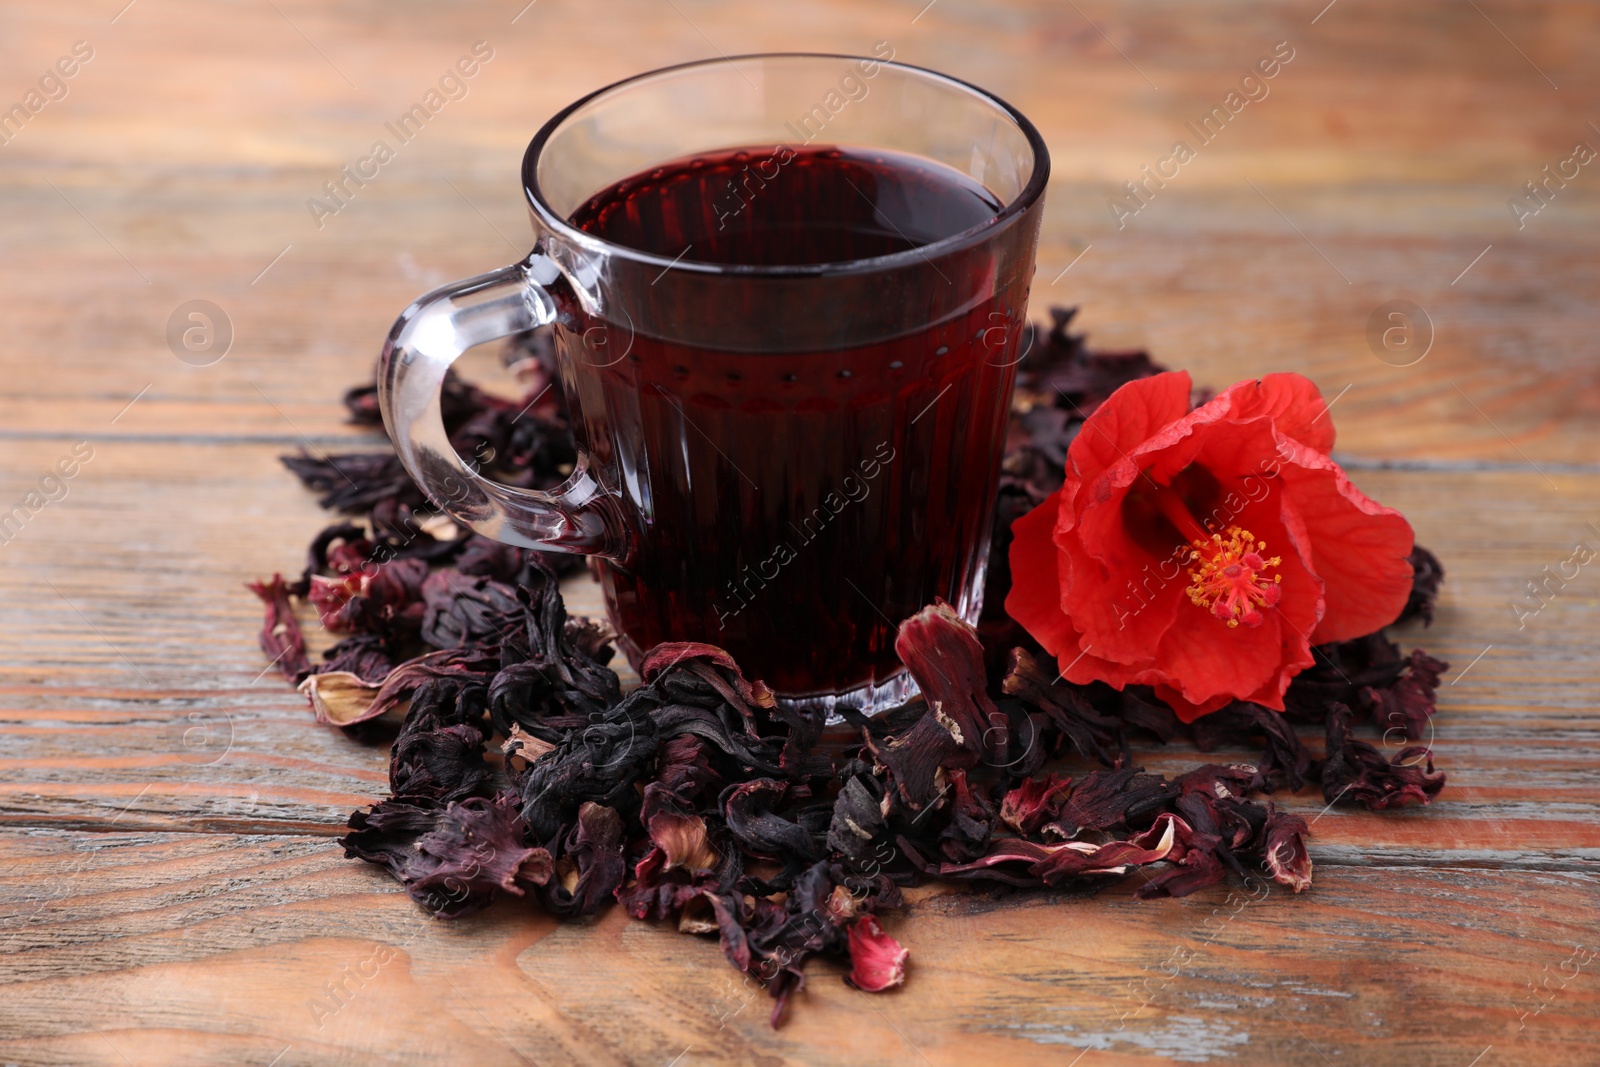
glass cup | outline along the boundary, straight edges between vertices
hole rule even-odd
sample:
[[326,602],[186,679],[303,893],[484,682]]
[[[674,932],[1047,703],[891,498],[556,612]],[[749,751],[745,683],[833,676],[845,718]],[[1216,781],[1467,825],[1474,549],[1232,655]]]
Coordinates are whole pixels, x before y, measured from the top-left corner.
[[[893,650],[898,623],[940,597],[971,623],[981,606],[999,470],[1050,161],[1037,129],[1004,101],[948,76],[875,58],[773,53],[694,63],[637,76],[592,93],[553,117],[529,144],[522,176],[537,243],[524,262],[431,291],[401,314],[384,348],[379,378],[383,418],[404,465],[432,500],[475,531],[513,545],[592,556],[621,647],[633,662],[659,641],[702,641],[727,649],[749,675],[802,707],[876,712],[916,693]],[[777,266],[697,262],[691,246],[676,258],[608,242],[571,224],[574,212],[599,191],[672,160],[749,146],[794,150],[825,145],[917,157],[956,170],[984,187],[999,206],[980,223],[918,247],[853,261]],[[549,494],[503,485],[481,476],[450,447],[441,418],[440,387],[446,371],[467,347],[551,325],[580,459],[570,479]]]

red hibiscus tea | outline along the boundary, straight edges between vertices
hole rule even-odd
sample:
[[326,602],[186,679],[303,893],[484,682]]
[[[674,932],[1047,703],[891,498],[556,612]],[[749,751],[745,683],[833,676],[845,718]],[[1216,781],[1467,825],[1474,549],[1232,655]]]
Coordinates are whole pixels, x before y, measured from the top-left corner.
[[[380,367],[380,405],[401,461],[429,497],[475,531],[519,546],[585,554],[594,560],[622,646],[634,663],[662,641],[719,645],[780,695],[821,708],[888,709],[916,691],[892,647],[897,624],[939,597],[970,621],[980,609],[997,482],[1049,167],[1040,133],[1005,102],[944,75],[874,58],[769,54],[669,68],[603,88],[555,115],[530,142],[521,174],[537,245],[523,262],[437,289],[407,309],[392,331]],[[547,492],[499,482],[464,461],[445,429],[439,396],[447,370],[466,347],[551,325],[578,455],[568,481]]]
[[[939,322],[876,343],[823,350],[761,353],[672,343],[583,313],[570,299],[558,337],[576,348],[579,444],[606,463],[638,504],[642,525],[626,563],[602,562],[600,572],[614,620],[635,653],[664,640],[699,640],[719,645],[775,690],[788,695],[839,693],[883,680],[900,667],[893,643],[897,624],[938,597],[967,612],[979,602],[996,490],[1013,370],[1019,293],[1002,290]],[[840,264],[921,248],[993,220],[1003,206],[985,186],[943,164],[894,152],[769,146],[693,157],[620,181],[587,200],[571,218],[576,227],[616,244],[675,260],[741,266]],[[754,291],[748,303],[722,309],[729,319],[763,315],[762,294]],[[630,465],[604,453],[618,439],[632,439]],[[982,274],[994,266],[982,256],[959,265]],[[950,284],[980,287],[985,278],[966,277]]]

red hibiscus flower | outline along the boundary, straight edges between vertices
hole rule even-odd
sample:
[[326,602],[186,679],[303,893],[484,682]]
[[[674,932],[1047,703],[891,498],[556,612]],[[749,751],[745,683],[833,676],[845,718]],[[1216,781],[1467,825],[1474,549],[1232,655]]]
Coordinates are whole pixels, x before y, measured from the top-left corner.
[[1313,382],[1293,373],[1242,382],[1191,412],[1189,376],[1175,371],[1125,384],[1091,415],[1070,446],[1063,489],[1014,523],[1010,558],[1014,579],[1006,610],[1058,660],[1068,681],[1150,685],[1187,722],[1239,699],[1281,710],[1290,679],[1313,662],[1310,646],[1362,636],[1393,622],[1412,588],[1412,531],[1404,517],[1361,494],[1329,456],[1335,437],[1325,404]]

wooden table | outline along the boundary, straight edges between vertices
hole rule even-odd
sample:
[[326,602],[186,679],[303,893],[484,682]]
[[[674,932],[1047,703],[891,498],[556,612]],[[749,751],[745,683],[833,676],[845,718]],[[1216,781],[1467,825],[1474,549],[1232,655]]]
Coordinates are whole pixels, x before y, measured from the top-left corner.
[[[1,150],[0,512],[22,502],[75,446],[93,453],[0,550],[0,1062],[32,1064],[967,1063],[1596,1064],[1600,1011],[1600,924],[1600,732],[1595,723],[1600,562],[1578,569],[1539,612],[1519,618],[1510,604],[1599,534],[1600,162],[1582,167],[1519,220],[1506,201],[1600,138],[1600,7],[1552,2],[1304,0],[1284,4],[918,1],[413,3],[70,0],[0,12],[1,103],[17,99],[80,40],[94,53]],[[1178,901],[1134,902],[1126,886],[1086,899],[923,890],[887,924],[912,952],[911,982],[884,997],[852,992],[823,964],[776,1033],[710,942],[609,915],[567,926],[513,903],[453,924],[427,920],[392,881],[333,846],[348,812],[384,793],[386,753],[319,726],[258,653],[248,578],[295,569],[323,515],[274,458],[283,452],[377,443],[344,424],[336,394],[365,375],[393,315],[421,289],[513,260],[527,241],[515,175],[525,140],[552,110],[591,88],[642,69],[703,56],[775,49],[869,52],[881,40],[898,56],[990,86],[1038,121],[1055,155],[1033,310],[1075,302],[1098,343],[1139,346],[1217,386],[1273,369],[1309,373],[1336,402],[1341,455],[1364,490],[1403,510],[1450,570],[1436,625],[1404,636],[1450,660],[1434,746],[1451,783],[1433,808],[1377,817],[1293,799],[1314,822],[1315,887],[1238,907],[1221,888]],[[495,55],[457,100],[320,229],[305,204],[480,39]],[[1186,131],[1283,40],[1294,57],[1210,145]],[[224,309],[232,342],[183,362],[168,347],[169,316],[191,299]],[[1198,153],[1119,226],[1107,201],[1182,138]],[[1409,349],[1368,345],[1369,318],[1394,299],[1420,305],[1431,324]],[[349,991],[334,1015],[311,1007],[332,983]],[[1168,771],[1195,757],[1170,751],[1148,765]]]

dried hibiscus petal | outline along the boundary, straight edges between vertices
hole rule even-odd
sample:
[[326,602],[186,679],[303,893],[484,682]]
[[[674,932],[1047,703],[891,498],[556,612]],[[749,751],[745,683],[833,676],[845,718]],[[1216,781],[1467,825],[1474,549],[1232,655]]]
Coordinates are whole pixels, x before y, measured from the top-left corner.
[[698,663],[722,669],[726,675],[715,672],[697,672],[747,718],[753,719],[755,707],[773,708],[777,700],[763,683],[746,681],[737,664],[725,650],[709,644],[685,642],[658,644],[644,659],[640,666],[640,676],[646,683],[654,681],[674,667],[694,668]]
[[484,536],[473,534],[467,538],[454,562],[455,568],[460,574],[486,577],[505,583],[515,583],[522,574],[524,567],[528,565],[528,557],[525,550]]
[[407,799],[425,798],[438,804],[467,797],[484,789],[492,777],[482,755],[487,733],[482,725],[485,698],[483,685],[463,685],[448,679],[432,679],[416,690],[404,723],[392,747],[389,773],[392,794]]
[[798,858],[813,863],[822,857],[822,849],[816,838],[804,827],[772,811],[783,801],[789,785],[781,780],[760,778],[728,787],[720,801],[729,832],[747,855],[772,859]]
[[886,770],[891,809],[920,813],[939,802],[943,795],[944,768],[948,766],[971,766],[976,760],[954,737],[948,727],[938,721],[931,706],[910,728],[882,739],[867,738],[867,745],[873,759]]
[[379,717],[398,707],[418,689],[431,679],[446,679],[478,683],[485,682],[497,660],[478,649],[433,651],[400,664],[386,677],[367,709],[341,725],[349,725]]
[[371,716],[367,714],[380,689],[379,685],[367,682],[355,674],[342,671],[322,671],[306,677],[297,689],[307,695],[318,722],[338,726],[347,726],[364,721]]
[[407,513],[427,507],[426,498],[411,480],[398,456],[391,452],[345,454],[316,457],[308,455],[280,457],[281,462],[295,474],[306,487],[323,494],[317,503],[324,508],[352,514],[370,511],[382,503],[389,501],[405,501]]
[[1304,840],[1309,832],[1306,822],[1300,815],[1278,811],[1269,803],[1262,860],[1276,882],[1290,887],[1296,894],[1310,887],[1312,876],[1312,862],[1307,851]]
[[1426,806],[1442,788],[1447,776],[1434,772],[1431,756],[1426,748],[1414,747],[1401,750],[1391,763],[1373,745],[1352,736],[1352,712],[1346,706],[1335,704],[1330,711],[1326,726],[1327,756],[1322,766],[1321,781],[1324,798],[1330,803],[1361,804],[1372,810],[1400,807],[1413,801]]
[[1286,785],[1293,792],[1304,786],[1310,768],[1312,757],[1282,713],[1248,702],[1236,702],[1196,721],[1193,725],[1193,733],[1197,747],[1207,752],[1226,744],[1252,745],[1257,734],[1265,741],[1265,747],[1259,764],[1260,780],[1263,786],[1270,789],[1274,783]]
[[1440,679],[1448,664],[1429,655],[1421,649],[1414,649],[1407,661],[1405,673],[1391,685],[1382,688],[1369,686],[1361,689],[1358,696],[1359,706],[1383,731],[1386,739],[1393,730],[1408,740],[1423,740],[1427,735],[1430,720],[1435,711],[1435,695]]
[[710,843],[705,820],[697,815],[678,815],[663,813],[652,818],[648,825],[649,836],[661,854],[664,870],[679,868],[692,872],[712,869],[719,865],[722,856]]
[[369,580],[368,576],[358,572],[333,578],[316,575],[311,575],[308,598],[318,613],[321,625],[330,632],[343,633],[355,628],[344,612],[350,601],[363,593]]
[[803,871],[781,900],[764,897],[729,898],[718,894],[708,894],[722,938],[724,952],[735,965],[761,981],[775,1001],[770,1020],[774,1027],[778,1026],[790,995],[805,987],[804,962],[809,956],[819,953],[844,953],[848,944],[846,933],[837,921],[838,909],[832,898],[837,885],[830,864],[823,860]]
[[969,785],[967,771],[957,768],[950,768],[946,775],[949,787],[948,817],[939,834],[939,852],[949,862],[964,862],[982,854],[989,844],[997,817],[996,812],[981,792],[974,789]]
[[383,867],[405,885],[410,896],[439,918],[455,918],[487,907],[503,891],[519,895],[550,880],[553,864],[547,850],[525,846],[514,795],[502,793],[491,798],[473,797],[441,807],[414,804],[394,797],[350,816],[350,832],[339,839],[347,857],[358,857]]
[[854,988],[871,993],[880,992],[904,984],[909,951],[884,931],[874,915],[864,915],[849,927],[849,950],[852,967],[845,980]]
[[1045,833],[1070,840],[1085,831],[1106,831],[1147,826],[1176,796],[1180,789],[1161,776],[1145,774],[1141,769],[1124,768],[1117,770],[1091,772],[1078,781],[1062,807],[1060,817],[1044,827]]
[[372,547],[362,526],[348,521],[327,526],[313,539],[308,549],[305,576],[327,572],[344,573],[360,567],[369,557]]
[[374,685],[381,684],[393,669],[395,664],[390,640],[387,636],[361,633],[348,636],[324,652],[324,662],[314,668],[317,673],[345,672]]
[[566,917],[592,914],[609,901],[620,886],[626,873],[624,830],[622,819],[615,809],[587,801],[579,809],[575,828],[570,834],[554,866],[554,875],[543,889],[542,900],[546,909],[556,916]]
[[392,559],[383,565],[363,563],[362,568],[336,578],[313,575],[310,579],[309,599],[319,612],[322,624],[332,633],[357,632],[404,637],[415,635],[423,618],[424,606],[421,599],[421,588],[428,575],[428,563],[420,558]]
[[623,699],[617,674],[590,654],[594,646],[573,641],[584,632],[570,629],[557,574],[536,557],[530,555],[523,585],[516,592],[525,605],[519,628],[498,638],[503,667],[492,683],[490,697],[496,724],[506,730],[514,720],[547,740],[555,741],[559,726],[546,730],[543,719],[564,716],[595,720]]
[[1415,618],[1421,618],[1426,626],[1431,625],[1440,587],[1445,576],[1444,568],[1435,554],[1420,545],[1415,545],[1410,557],[1414,572],[1412,593],[1395,623],[1403,623]]
[[[725,857],[711,844],[707,824],[701,816],[660,813],[648,819],[648,833],[653,846],[634,867],[634,884],[617,892],[618,899],[634,917],[664,920],[681,911],[680,931],[708,934],[719,929],[701,890],[714,889],[732,880],[716,869],[725,867],[727,875],[736,876],[739,866],[734,854]],[[693,901],[699,901],[698,915],[684,910]]]
[[1057,818],[1070,793],[1072,780],[1052,773],[1041,778],[1025,780],[1020,786],[1006,793],[999,812],[1000,819],[1022,836],[1032,836],[1043,824]]
[[948,731],[957,745],[971,753],[981,753],[993,763],[1003,758],[1007,741],[1008,721],[988,695],[982,648],[975,630],[942,600],[938,601],[902,622],[895,641],[895,652],[917,682],[934,718]]
[[683,734],[664,740],[660,746],[655,779],[645,787],[640,816],[641,821],[647,828],[657,813],[668,810],[691,810],[704,797],[719,792],[724,779],[712,764],[709,748],[706,743],[692,734]]
[[1179,834],[1188,835],[1188,826],[1171,813],[1162,813],[1148,830],[1125,840],[1115,840],[1097,846],[1078,841],[1069,841],[1053,848],[1052,854],[1032,869],[1048,885],[1057,885],[1066,880],[1093,875],[1123,874],[1132,866],[1139,866],[1167,859],[1184,846]]
[[247,586],[265,605],[265,615],[259,638],[260,649],[279,667],[282,674],[292,682],[297,682],[311,670],[305,651],[304,639],[289,600],[288,588],[280,575],[275,574],[271,580],[251,582]]
[[1386,687],[1398,679],[1405,662],[1398,646],[1380,631],[1360,638],[1313,647],[1314,663],[1294,679],[1285,695],[1286,712],[1295,717],[1322,722],[1330,705],[1337,703],[1355,705],[1362,687]]
[[1127,725],[1147,731],[1163,743],[1170,741],[1181,732],[1183,725],[1171,708],[1155,698],[1149,687],[1128,686],[1118,696],[1118,716]]
[[[943,865],[938,873],[946,877],[993,878],[1015,884],[1040,884],[1055,886],[1073,880],[1095,876],[1122,875],[1130,867],[1165,860],[1181,847],[1179,832],[1188,835],[1189,827],[1171,814],[1163,812],[1149,829],[1128,839],[1096,844],[1083,841],[1068,841],[1056,844],[1041,844],[1019,838],[998,840],[988,854],[971,863]],[[1030,878],[1021,880],[1015,872],[999,872],[993,869],[1002,864],[1021,864]],[[1003,873],[1009,873],[1009,877],[995,877]]]
[[886,839],[887,825],[882,808],[882,795],[873,779],[866,775],[856,775],[847,779],[834,804],[827,836],[828,847],[843,858],[850,868],[858,872],[877,871],[884,861],[879,844]]
[[1071,742],[1080,753],[1109,767],[1120,766],[1123,761],[1119,752],[1117,720],[1096,711],[1075,685],[1057,684],[1050,679],[1026,650],[1019,648],[1012,651],[1010,667],[1002,683],[1005,692],[1040,710]]
[[1224,787],[1207,790],[1196,789],[1186,792],[1173,803],[1193,831],[1191,847],[1204,848],[1212,852],[1226,869],[1243,878],[1249,873],[1241,856],[1251,858],[1259,853],[1259,846],[1268,813],[1265,807],[1242,798]]
[[581,806],[588,801],[633,813],[638,802],[635,784],[653,757],[660,739],[650,712],[656,708],[657,695],[648,685],[632,692],[617,705],[594,712],[594,721],[560,733],[555,748],[538,759],[516,782],[523,797],[523,816],[535,841],[554,842],[576,821]]
[[1195,846],[1185,852],[1183,858],[1167,869],[1159,870],[1134,892],[1140,900],[1166,896],[1178,898],[1225,881],[1226,871],[1214,850],[1206,847],[1197,834]]
[[420,587],[425,608],[419,635],[429,644],[438,648],[462,647],[473,644],[498,644],[502,636],[521,624],[524,608],[513,586],[486,576],[468,575],[446,568],[429,575]]

